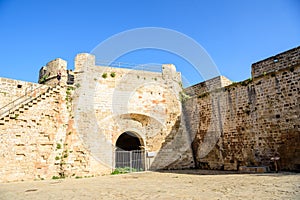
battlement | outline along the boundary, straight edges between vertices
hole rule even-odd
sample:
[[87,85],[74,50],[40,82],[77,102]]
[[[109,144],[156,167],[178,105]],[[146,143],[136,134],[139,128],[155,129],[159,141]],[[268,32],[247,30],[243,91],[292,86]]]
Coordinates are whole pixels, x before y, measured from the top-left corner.
[[75,60],[75,67],[74,71],[68,70],[67,67],[67,61],[60,58],[55,59],[49,62],[39,70],[39,78],[38,82],[41,84],[54,85],[58,84],[57,75],[60,71],[61,75],[61,79],[60,84],[64,85],[66,84],[68,85],[73,84],[76,78],[80,78],[80,74],[90,71],[97,70],[101,77],[101,73],[99,71],[101,71],[109,69],[115,72],[126,73],[136,73],[136,76],[149,76],[148,78],[157,80],[159,76],[165,80],[170,80],[175,81],[179,83],[181,82],[181,73],[176,71],[175,65],[171,64],[154,65],[150,64],[142,65],[137,65],[125,63],[108,63],[102,64],[96,63],[96,56],[88,53],[81,53],[76,55]]
[[300,46],[284,52],[268,58],[258,62],[252,64],[252,76],[253,78],[272,72],[277,71],[284,68],[296,66],[300,64]]

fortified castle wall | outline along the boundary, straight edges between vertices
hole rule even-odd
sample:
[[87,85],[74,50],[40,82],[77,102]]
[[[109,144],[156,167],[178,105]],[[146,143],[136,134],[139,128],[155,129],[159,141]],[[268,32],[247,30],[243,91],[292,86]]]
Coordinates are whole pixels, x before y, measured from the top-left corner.
[[[280,156],[280,167],[284,170],[300,170],[300,109],[299,105],[300,97],[300,56],[300,47],[293,49],[256,63],[252,65],[252,72],[253,78],[237,83],[234,83],[223,88],[209,92],[203,91],[202,86],[204,83],[198,85],[203,92],[199,92],[185,103],[185,112],[190,122],[190,129],[196,129],[198,133],[194,134],[193,147],[197,167],[204,169],[215,169],[236,170],[241,166],[273,166],[271,159],[278,152]],[[195,107],[198,107],[199,115],[195,114]],[[197,85],[192,87],[197,89]],[[188,92],[191,88],[186,89]]]
[[[75,88],[60,86],[50,87],[43,85],[39,85],[44,90],[34,90],[34,94],[18,97],[23,102],[8,114],[0,118],[0,182],[18,181],[25,180],[36,180],[67,177],[84,177],[110,173],[112,169],[107,169],[96,160],[93,157],[84,147],[76,131],[73,131],[73,123],[72,111],[70,102],[71,94]],[[23,82],[6,79],[4,81],[10,83],[9,87],[16,88]],[[6,89],[5,84],[0,87],[1,91]],[[24,85],[31,85],[31,83],[25,83]],[[24,91],[19,93],[23,94]]]
[[95,56],[88,54],[80,54],[76,56],[75,69],[75,84],[80,85],[74,96],[74,104],[76,127],[82,137],[84,142],[97,158],[107,166],[111,167],[114,166],[114,153],[116,149],[116,142],[122,133],[126,132],[130,132],[136,135],[141,141],[142,147],[146,152],[151,152],[152,156],[147,158],[147,164],[146,168],[151,169],[179,168],[193,167],[194,165],[192,152],[188,135],[181,112],[182,111],[179,93],[182,91],[181,84],[181,75],[177,72],[174,65],[161,65],[161,72],[155,72],[100,66],[95,66]]
[[[243,166],[273,166],[271,159],[277,152],[280,156],[280,167],[284,170],[299,170],[300,166],[300,119],[299,94],[300,74],[300,46],[252,65],[252,78],[238,83],[233,83],[225,77],[221,76],[182,90],[181,85],[181,78],[174,65],[163,65],[160,72],[133,70],[103,66],[96,66],[94,56],[89,54],[77,54],[74,73],[68,70],[66,61],[59,59],[50,62],[40,70],[39,84],[2,78],[0,80],[1,107],[10,108],[1,111],[0,122],[0,182],[68,177],[85,177],[110,173],[116,166],[115,152],[118,150],[117,143],[122,134],[129,132],[140,141],[139,149],[146,151],[143,163],[146,169],[179,169],[190,168],[236,170]],[[56,75],[60,71],[62,75],[61,84],[57,85]]]
[[[174,65],[163,65],[160,72],[155,72],[115,68],[95,65],[95,56],[88,54],[78,54],[75,60],[75,71],[71,73],[76,77],[73,85],[67,85],[68,79],[68,73],[66,61],[59,59],[50,62],[40,70],[39,82],[46,85],[27,83],[35,86],[40,90],[33,90],[33,94],[22,96],[24,91],[20,92],[21,99],[20,104],[14,107],[0,119],[0,181],[14,181],[36,179],[45,179],[67,177],[84,177],[111,173],[115,166],[115,161],[116,142],[122,133],[131,132],[141,141],[140,149],[145,151],[145,158],[143,162],[146,169],[166,169],[189,168],[194,166],[193,155],[183,117],[180,99],[181,83],[181,78]],[[11,83],[9,87],[18,89],[19,81],[2,79]],[[59,71],[63,75],[59,86],[56,76]],[[1,92],[7,89],[7,84],[1,84]],[[11,93],[12,98],[17,96]]]

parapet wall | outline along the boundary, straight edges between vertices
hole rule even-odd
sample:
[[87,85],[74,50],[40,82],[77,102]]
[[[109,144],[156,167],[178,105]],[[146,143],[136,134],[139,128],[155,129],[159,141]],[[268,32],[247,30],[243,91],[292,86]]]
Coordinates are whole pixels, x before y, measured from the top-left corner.
[[253,78],[261,76],[271,72],[277,71],[284,68],[296,66],[300,64],[300,46],[298,47],[297,47],[287,51],[268,58],[264,60],[252,64],[252,76]]

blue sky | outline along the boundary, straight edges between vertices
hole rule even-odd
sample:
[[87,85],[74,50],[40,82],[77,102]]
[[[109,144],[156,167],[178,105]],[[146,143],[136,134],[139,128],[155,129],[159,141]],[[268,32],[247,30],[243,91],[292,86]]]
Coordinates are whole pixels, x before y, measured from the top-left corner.
[[[31,0],[0,0],[0,77],[4,77],[28,81],[37,82],[39,69],[48,62],[58,57],[67,60],[69,68],[73,68],[75,55],[82,52],[89,52],[106,39],[116,34],[130,29],[146,27],[161,27],[176,30],[192,38],[205,48],[217,66],[221,74],[234,81],[244,80],[251,76],[251,64],[260,60],[300,45],[300,1],[294,0],[230,0],[226,1],[216,0],[205,1],[199,0],[125,0],[68,0],[53,0],[49,1]],[[177,56],[167,52],[147,49],[129,53],[117,60],[129,63],[174,63],[179,71],[193,84],[203,81],[200,77],[194,76],[187,61]]]

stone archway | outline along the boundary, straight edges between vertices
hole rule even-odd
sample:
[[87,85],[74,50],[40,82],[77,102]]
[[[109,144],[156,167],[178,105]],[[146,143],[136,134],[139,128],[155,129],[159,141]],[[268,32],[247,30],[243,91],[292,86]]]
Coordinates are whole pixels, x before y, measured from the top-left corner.
[[138,135],[132,132],[128,131],[123,133],[118,137],[118,138],[116,142],[116,148],[120,150],[127,151],[137,150],[141,150],[141,146],[143,146],[142,142],[143,142],[141,137],[140,139]]
[[142,148],[144,144],[143,140],[136,134],[132,132],[128,131],[123,133],[118,137],[118,138],[116,142],[115,157],[115,168],[127,168],[131,171],[144,171],[145,169],[145,156],[144,149]]

